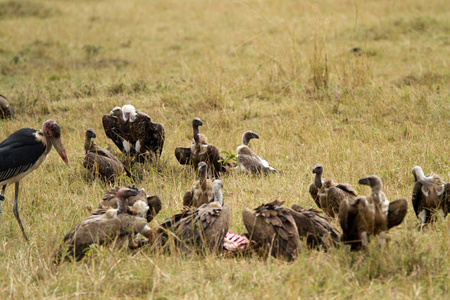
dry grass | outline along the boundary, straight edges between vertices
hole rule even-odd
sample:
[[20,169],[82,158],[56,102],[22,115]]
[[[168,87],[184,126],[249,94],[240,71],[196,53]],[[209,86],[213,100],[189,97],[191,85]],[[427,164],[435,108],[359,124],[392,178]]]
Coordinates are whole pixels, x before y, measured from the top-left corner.
[[450,105],[449,96],[449,14],[446,1],[264,1],[31,1],[25,6],[16,1],[0,1],[0,92],[8,97],[15,109],[17,120],[0,121],[0,139],[23,127],[40,128],[47,118],[58,120],[72,168],[68,170],[53,150],[43,165],[21,182],[19,210],[31,243],[25,243],[12,213],[13,187],[8,187],[2,208],[0,240],[0,298],[238,298],[449,298],[449,220],[444,220],[424,232],[416,232],[417,221],[411,206],[403,224],[390,232],[391,243],[382,249],[373,244],[369,253],[351,253],[345,248],[326,253],[305,250],[296,262],[289,264],[276,260],[208,258],[181,259],[175,256],[154,255],[143,249],[135,254],[101,248],[90,258],[77,263],[53,266],[50,256],[72,225],[88,215],[85,205],[98,205],[105,186],[96,180],[92,182],[81,165],[84,130],[89,127],[96,129],[100,146],[114,146],[102,133],[101,116],[115,106],[130,103],[165,125],[167,138],[159,168],[145,167],[139,184],[151,194],[158,194],[165,202],[157,222],[181,209],[181,197],[192,184],[194,173],[178,164],[173,154],[174,147],[188,145],[191,136],[190,121],[197,116],[205,122],[201,130],[222,150],[234,152],[245,129],[257,132],[261,139],[251,141],[251,147],[283,173],[267,177],[233,175],[224,177],[225,201],[233,207],[231,231],[243,233],[241,211],[275,199],[314,207],[307,190],[312,178],[311,169],[317,163],[324,165],[324,176],[353,184],[360,193],[368,193],[368,188],[356,186],[358,178],[377,173],[384,181],[384,189],[390,199],[410,198],[413,182],[411,170],[416,164],[450,181],[449,154]]

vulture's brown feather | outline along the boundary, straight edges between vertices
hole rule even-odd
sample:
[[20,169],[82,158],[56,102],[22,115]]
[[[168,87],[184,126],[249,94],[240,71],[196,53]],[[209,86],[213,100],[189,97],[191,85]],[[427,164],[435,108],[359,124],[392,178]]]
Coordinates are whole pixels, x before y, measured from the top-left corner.
[[135,155],[135,161],[143,162],[147,160],[152,161],[158,160],[164,147],[165,135],[165,131],[162,124],[153,122],[147,114],[137,110],[131,105],[124,105],[122,108],[118,107],[114,108],[109,115],[104,115],[102,119],[106,135],[111,139],[122,152],[129,155]]
[[248,173],[258,174],[262,173],[266,175],[272,172],[276,172],[277,170],[269,165],[268,162],[261,158],[252,151],[249,147],[249,141],[254,138],[259,139],[259,136],[255,133],[251,131],[246,131],[242,137],[242,144],[237,147],[237,160],[241,171]]
[[205,162],[208,167],[208,173],[212,175],[217,178],[219,177],[221,172],[226,172],[226,168],[222,164],[223,159],[220,155],[220,151],[217,147],[213,145],[208,143],[206,137],[199,133],[199,129],[198,127],[203,125],[203,122],[198,118],[194,118],[192,122],[193,132],[193,141],[190,148],[178,147],[175,150],[175,155],[180,164],[186,164],[196,168],[200,162]]
[[444,218],[447,216],[450,202],[450,183],[444,183],[438,175],[434,174],[430,174],[429,176],[425,176],[421,167],[415,166],[412,171],[415,181],[412,194],[412,202],[414,210],[420,222],[420,228],[423,228],[427,224],[436,219],[436,213],[439,213]]
[[340,204],[344,199],[351,200],[355,199],[357,195],[355,190],[348,184],[344,183],[335,183],[330,179],[322,180],[323,168],[321,165],[316,165],[312,172],[316,174],[314,182],[310,186],[310,193],[317,206],[325,212],[329,216],[333,218],[338,215],[339,209]]
[[208,253],[217,254],[222,251],[224,239],[229,227],[231,212],[229,205],[222,205],[223,199],[221,189],[223,183],[219,180],[213,181],[214,197],[214,202],[203,205],[197,208],[187,207],[180,213],[166,219],[160,226],[154,248],[167,249],[170,245],[170,240],[180,253],[185,254],[193,253],[202,254]]
[[243,212],[243,218],[244,224],[248,232],[250,239],[254,241],[259,248],[259,253],[266,255],[270,254],[275,257],[279,257],[291,261],[296,259],[301,249],[300,241],[297,227],[289,209],[280,206],[284,203],[276,200],[270,203],[264,204],[258,207],[253,211],[246,209]]

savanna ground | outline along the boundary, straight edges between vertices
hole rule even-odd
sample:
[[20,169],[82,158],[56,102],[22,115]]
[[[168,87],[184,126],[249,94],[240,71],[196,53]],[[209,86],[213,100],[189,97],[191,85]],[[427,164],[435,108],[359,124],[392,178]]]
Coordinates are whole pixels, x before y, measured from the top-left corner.
[[[89,215],[85,205],[97,206],[107,186],[89,176],[82,166],[84,132],[89,126],[97,130],[97,144],[119,152],[103,133],[101,117],[117,105],[132,104],[166,126],[166,142],[160,163],[157,167],[146,166],[136,184],[163,199],[163,208],[156,222],[180,210],[182,196],[194,181],[195,173],[178,164],[173,153],[175,146],[188,146],[192,137],[190,121],[198,115],[205,123],[200,129],[219,149],[234,153],[244,131],[253,129],[261,138],[252,141],[250,147],[282,172],[265,177],[234,174],[223,177],[225,201],[232,206],[232,232],[244,233],[240,211],[276,199],[309,207],[315,206],[308,192],[313,166],[320,162],[324,167],[324,176],[350,183],[363,195],[370,189],[357,185],[358,178],[376,173],[384,180],[384,190],[389,199],[410,198],[413,184],[412,167],[420,164],[426,173],[433,171],[449,182],[450,101],[449,97],[450,11],[446,0],[376,1],[264,1],[170,1],[74,1],[0,0],[0,90],[14,106],[18,119],[0,122],[1,141],[20,127],[40,128],[45,120],[53,118],[60,124],[71,167],[67,168],[53,149],[45,163],[21,182],[19,209],[31,244],[25,242],[12,212],[14,188],[8,186],[2,208],[0,238],[0,298],[243,298],[448,298],[450,293],[449,217],[422,232],[416,230],[418,223],[411,204],[404,222],[389,233],[390,243],[382,249],[373,243],[367,253],[351,253],[346,247],[323,253],[305,249],[294,264],[272,259],[213,257],[182,259],[174,255],[153,255],[145,248],[133,255],[120,250],[101,248],[82,262],[53,265],[52,254],[72,225]],[[124,177],[120,184],[132,183]]]

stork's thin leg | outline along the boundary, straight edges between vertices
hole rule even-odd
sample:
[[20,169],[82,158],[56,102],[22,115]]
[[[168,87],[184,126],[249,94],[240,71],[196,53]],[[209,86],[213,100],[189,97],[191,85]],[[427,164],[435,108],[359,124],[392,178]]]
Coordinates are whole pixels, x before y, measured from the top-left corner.
[[21,221],[19,216],[18,205],[19,184],[19,182],[18,180],[15,184],[15,198],[13,207],[13,211],[14,215],[16,218],[22,231],[24,237],[27,242],[29,242],[29,240],[25,232]]
[[[1,206],[2,202],[4,198],[5,188],[6,190],[6,186],[5,184],[2,188],[1,196],[0,201],[0,217],[1,215],[1,211],[2,213]],[[1,225],[1,221],[0,223]]]

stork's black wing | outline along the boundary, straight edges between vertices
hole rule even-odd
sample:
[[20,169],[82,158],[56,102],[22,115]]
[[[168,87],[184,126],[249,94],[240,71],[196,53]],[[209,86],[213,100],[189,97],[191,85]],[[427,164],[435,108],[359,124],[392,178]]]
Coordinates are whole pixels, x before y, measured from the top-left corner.
[[38,138],[40,135],[44,139],[42,133],[30,128],[25,128],[17,131],[12,134],[0,144],[0,184],[5,181],[21,173],[25,172],[35,164],[46,149],[46,144]]

